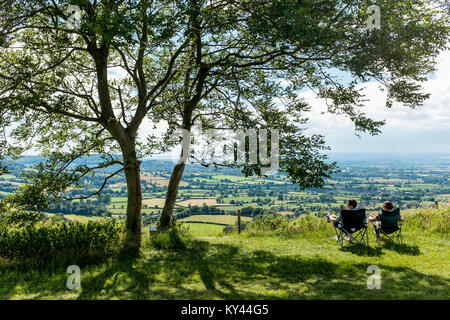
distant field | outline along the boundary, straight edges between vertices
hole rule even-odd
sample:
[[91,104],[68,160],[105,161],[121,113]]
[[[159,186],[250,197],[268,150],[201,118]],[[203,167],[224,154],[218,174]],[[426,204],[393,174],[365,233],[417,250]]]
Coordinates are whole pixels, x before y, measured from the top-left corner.
[[21,186],[25,184],[23,183],[16,182],[8,180],[6,181],[0,181],[0,184],[9,184],[17,186]]
[[190,205],[193,206],[202,206],[204,203],[209,206],[218,205],[216,201],[216,198],[203,198],[199,199],[190,199],[177,202],[178,205],[184,206],[186,207]]
[[[227,215],[192,215],[192,216],[182,219],[180,219],[180,221],[187,222],[204,222],[217,223],[231,225],[235,225],[235,224],[237,220],[237,216]],[[241,217],[241,221],[250,221],[251,219],[252,218],[246,217]]]
[[[73,221],[85,222],[99,220],[99,219],[103,219],[102,217],[94,216],[85,216],[77,215],[67,214],[63,216],[65,217],[65,218],[70,220]],[[56,214],[47,213],[45,214],[49,216],[53,216]]]
[[162,208],[164,206],[165,200],[164,198],[154,198],[152,199],[145,199],[142,201],[143,205],[149,205],[147,206],[152,207],[159,206],[157,207]]
[[184,225],[188,228],[189,232],[197,236],[213,236],[222,233],[224,226],[220,225],[211,224],[193,223],[187,223]]
[[[147,181],[155,184],[161,186],[167,186],[169,183],[169,179],[164,177],[158,176],[154,176],[148,173],[145,173],[141,175],[141,180]],[[180,186],[188,186],[188,183],[184,181],[180,181]]]
[[[189,205],[194,206],[201,206],[205,204],[209,206],[227,206],[227,204],[218,204],[215,197],[211,197],[207,198],[199,198],[177,201],[176,204],[184,207],[188,207]],[[163,208],[165,203],[165,198],[152,198],[146,199],[144,198],[142,202],[143,205],[146,205],[151,208],[158,206],[158,208]],[[108,207],[112,208],[112,205],[115,204],[118,210],[118,203],[126,205],[127,199],[123,197],[116,197],[111,199],[111,205]]]
[[[238,206],[231,205],[227,206],[226,206],[219,208],[224,211],[229,211],[235,213],[238,211],[236,210],[242,209],[242,206]],[[255,203],[251,203],[249,204],[245,204],[245,207],[254,207],[258,205]]]
[[2,180],[5,180],[13,179],[17,178],[13,175],[9,174],[4,174],[0,177],[2,177]]
[[277,213],[284,216],[291,215],[295,212],[287,211],[282,211],[280,212]]

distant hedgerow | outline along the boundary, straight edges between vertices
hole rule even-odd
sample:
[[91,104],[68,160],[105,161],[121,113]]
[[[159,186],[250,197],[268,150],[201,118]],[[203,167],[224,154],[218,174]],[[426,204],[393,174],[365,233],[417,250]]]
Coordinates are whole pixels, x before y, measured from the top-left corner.
[[327,226],[326,219],[317,217],[311,214],[304,214],[297,218],[292,220],[284,217],[271,215],[263,216],[256,218],[248,223],[246,229],[248,231],[251,233],[266,232],[274,231],[293,232],[314,232],[326,230],[330,226]]
[[443,234],[450,235],[450,207],[446,208],[437,209],[435,208],[425,208],[417,209],[409,214],[405,215],[405,226],[408,227],[418,228],[424,231]]

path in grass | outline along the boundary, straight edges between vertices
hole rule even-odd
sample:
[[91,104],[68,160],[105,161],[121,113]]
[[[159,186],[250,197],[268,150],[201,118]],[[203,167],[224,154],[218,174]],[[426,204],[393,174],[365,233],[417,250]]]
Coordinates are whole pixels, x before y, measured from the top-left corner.
[[[199,237],[183,240],[186,248],[177,250],[156,250],[145,244],[142,250],[141,257],[135,260],[111,260],[98,266],[82,267],[82,290],[72,291],[66,289],[67,275],[64,268],[54,271],[14,271],[0,268],[0,299],[7,299],[220,299],[450,299],[450,242],[448,237],[433,235],[424,236],[421,232],[406,231],[404,235],[405,245],[399,248],[388,244],[377,246],[372,235],[369,257],[357,247],[341,250],[332,238],[331,229],[317,234],[305,233],[253,236],[244,234],[213,237]],[[381,289],[367,290],[367,267],[375,264],[381,269]]]

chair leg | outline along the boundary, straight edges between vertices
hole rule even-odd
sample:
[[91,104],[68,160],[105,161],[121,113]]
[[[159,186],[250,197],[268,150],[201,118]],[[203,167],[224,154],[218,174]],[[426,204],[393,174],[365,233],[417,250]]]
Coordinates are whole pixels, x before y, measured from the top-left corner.
[[340,233],[339,233],[338,237],[338,241],[341,248],[343,248],[343,236],[342,232]]
[[365,232],[366,233],[367,247],[367,252],[369,255],[369,238],[367,228]]
[[335,226],[334,230],[335,228],[335,232],[337,237],[337,241],[341,247],[341,248],[343,247],[342,238],[342,232],[339,228],[338,230]]

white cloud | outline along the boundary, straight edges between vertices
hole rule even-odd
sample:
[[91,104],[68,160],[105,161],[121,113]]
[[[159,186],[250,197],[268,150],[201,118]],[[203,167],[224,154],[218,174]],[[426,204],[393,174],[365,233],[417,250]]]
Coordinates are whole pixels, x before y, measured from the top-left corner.
[[446,51],[438,57],[438,69],[424,85],[424,90],[431,95],[422,107],[413,110],[407,107],[396,104],[390,109],[385,107],[386,94],[379,89],[378,83],[371,83],[364,85],[366,95],[369,100],[366,104],[364,111],[367,115],[377,120],[386,120],[386,124],[382,129],[382,133],[374,137],[364,133],[360,139],[355,137],[353,124],[343,116],[326,114],[320,114],[326,110],[325,102],[316,98],[314,94],[310,91],[300,94],[303,98],[311,104],[312,109],[309,115],[310,120],[308,133],[323,134],[333,151],[340,152],[361,151],[361,152],[394,150],[404,152],[414,152],[418,151],[429,152],[450,152],[450,83],[449,78],[450,74],[450,52]]

